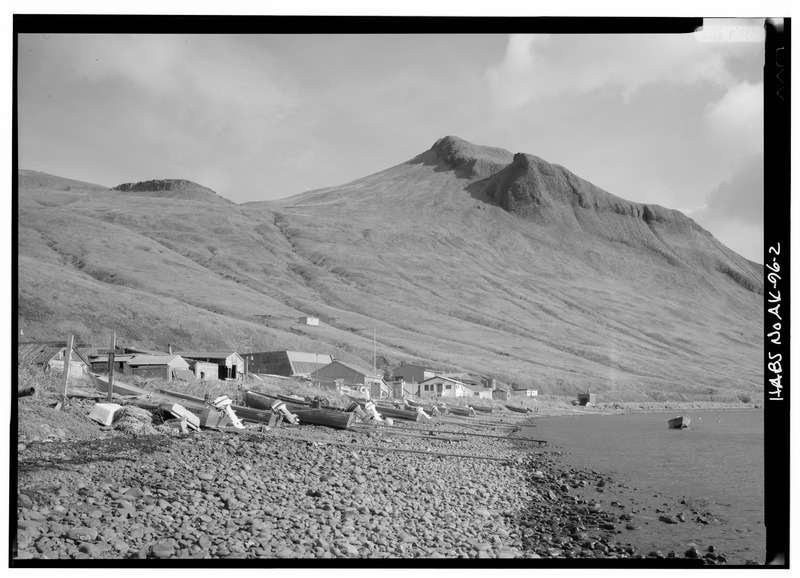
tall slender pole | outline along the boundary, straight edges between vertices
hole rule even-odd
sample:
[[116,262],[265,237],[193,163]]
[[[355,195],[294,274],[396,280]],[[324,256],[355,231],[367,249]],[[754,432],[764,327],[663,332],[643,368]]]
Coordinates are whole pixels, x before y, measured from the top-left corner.
[[64,356],[64,364],[62,372],[63,378],[61,396],[61,407],[64,408],[66,404],[67,390],[68,379],[71,367],[71,355],[74,343],[74,335],[70,335],[69,339],[67,340],[66,349]]
[[373,370],[374,374],[377,374],[376,361],[376,327],[374,327],[373,330]]
[[112,404],[113,396],[114,363],[115,356],[116,342],[116,334],[114,331],[112,335],[110,351],[108,357],[108,387],[107,402]]

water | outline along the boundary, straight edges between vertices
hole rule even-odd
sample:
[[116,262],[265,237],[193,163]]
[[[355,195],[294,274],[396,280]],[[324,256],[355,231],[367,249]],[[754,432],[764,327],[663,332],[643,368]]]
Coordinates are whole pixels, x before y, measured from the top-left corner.
[[[639,548],[659,549],[665,552],[671,549],[682,553],[692,541],[702,546],[713,545],[727,555],[729,563],[742,564],[749,558],[763,564],[766,535],[764,525],[764,414],[760,411],[736,412],[688,412],[665,414],[590,415],[540,418],[532,437],[547,440],[567,453],[567,462],[577,467],[593,469],[611,474],[615,481],[631,487],[622,491],[639,514],[642,530],[626,534],[624,538]],[[675,525],[658,522],[657,508],[673,513],[683,510],[687,516],[687,522]],[[697,523],[689,512],[692,504],[698,509],[711,511],[718,523],[704,525]],[[683,430],[668,430],[666,420],[677,415],[691,416],[691,427]],[[690,505],[680,505],[682,498]]]

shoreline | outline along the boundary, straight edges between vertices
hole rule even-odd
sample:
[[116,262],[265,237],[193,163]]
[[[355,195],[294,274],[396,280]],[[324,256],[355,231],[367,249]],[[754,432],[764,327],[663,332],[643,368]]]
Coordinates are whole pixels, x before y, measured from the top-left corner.
[[[708,493],[692,485],[678,486],[668,480],[661,484],[651,475],[637,476],[629,459],[624,458],[619,462],[613,451],[601,459],[594,457],[602,455],[589,448],[607,447],[608,443],[598,446],[591,444],[586,447],[578,441],[588,428],[572,430],[572,426],[557,425],[554,419],[552,432],[538,435],[563,452],[565,463],[596,467],[608,474],[618,478],[619,484],[615,497],[637,515],[639,523],[643,523],[632,536],[637,549],[663,556],[665,546],[671,543],[673,548],[702,541],[724,551],[727,544],[729,562],[737,565],[764,564],[765,533],[763,513],[758,514],[751,503],[745,510],[730,510],[732,503],[737,504],[736,498],[726,494],[712,491]],[[691,415],[763,411],[755,408],[709,408],[692,409]],[[635,412],[618,412],[614,414],[581,412],[581,415],[660,415],[671,416],[669,410],[648,410]],[[579,414],[572,413],[541,416],[550,418],[573,417]],[[610,422],[601,428],[607,435],[614,426]],[[653,460],[643,459],[641,465],[652,464]],[[531,420],[530,427],[535,429],[537,420]],[[538,422],[545,429],[545,422]],[[574,427],[580,427],[577,420]]]
[[696,402],[677,403],[668,407],[635,407],[634,405],[642,405],[638,402],[630,402],[630,406],[625,406],[621,404],[613,404],[620,407],[609,407],[605,404],[589,407],[584,406],[570,407],[554,407],[544,404],[537,406],[537,410],[528,415],[535,417],[549,417],[587,415],[614,415],[660,413],[668,414],[678,412],[727,412],[750,411],[764,411],[763,405],[755,404],[743,404],[737,405],[726,403],[718,403],[710,402],[700,405]]

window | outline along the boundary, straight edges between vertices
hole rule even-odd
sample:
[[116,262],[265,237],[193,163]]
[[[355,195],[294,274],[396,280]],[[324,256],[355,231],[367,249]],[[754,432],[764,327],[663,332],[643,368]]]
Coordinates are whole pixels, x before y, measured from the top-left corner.
[[428,388],[430,388],[429,384],[425,384],[425,388],[424,386],[425,391],[429,391],[430,389]]
[[452,390],[452,385],[450,384],[446,384],[446,389],[450,390],[451,388]]

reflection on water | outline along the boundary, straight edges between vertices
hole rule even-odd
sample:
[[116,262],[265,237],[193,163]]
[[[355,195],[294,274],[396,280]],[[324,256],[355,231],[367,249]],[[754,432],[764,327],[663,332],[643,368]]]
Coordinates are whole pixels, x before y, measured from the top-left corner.
[[687,429],[668,429],[667,420],[679,414],[636,414],[605,416],[587,415],[537,419],[536,436],[560,447],[568,454],[567,459],[575,465],[611,473],[635,489],[639,499],[655,501],[655,493],[707,503],[718,511],[724,523],[717,527],[697,528],[687,525],[671,529],[655,522],[646,532],[680,532],[705,536],[716,533],[717,542],[739,552],[737,564],[748,558],[762,560],[766,533],[763,526],[764,484],[763,411],[745,411],[741,412],[682,412],[691,417],[691,427]]

